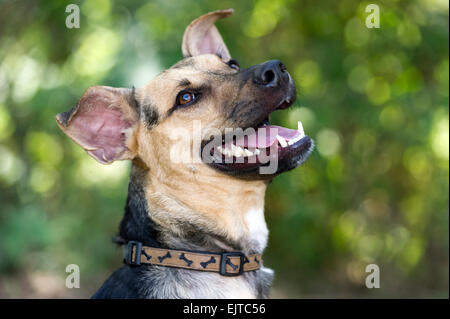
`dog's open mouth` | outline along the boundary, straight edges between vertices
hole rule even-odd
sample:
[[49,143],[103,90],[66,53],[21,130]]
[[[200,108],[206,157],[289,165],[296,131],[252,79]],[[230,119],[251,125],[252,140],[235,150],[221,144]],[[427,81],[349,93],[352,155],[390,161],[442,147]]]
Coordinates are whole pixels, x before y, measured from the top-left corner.
[[[203,155],[213,167],[218,169],[235,175],[253,173],[273,175],[292,169],[296,167],[305,161],[313,147],[313,141],[305,134],[301,121],[298,121],[298,125],[297,129],[291,129],[279,126],[271,125],[268,116],[265,120],[254,127],[242,130],[237,133],[235,129],[232,134],[223,134],[221,143],[213,143],[209,140],[210,148],[206,148],[207,143],[203,143]],[[273,169],[264,171],[259,168],[263,167],[268,167],[272,165]]]

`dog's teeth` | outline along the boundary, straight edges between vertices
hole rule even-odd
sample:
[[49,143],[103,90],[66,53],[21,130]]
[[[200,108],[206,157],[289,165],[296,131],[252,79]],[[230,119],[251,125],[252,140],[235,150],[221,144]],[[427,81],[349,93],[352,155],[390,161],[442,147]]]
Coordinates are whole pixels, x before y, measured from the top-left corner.
[[224,147],[221,152],[222,152],[222,154],[226,155],[224,156],[229,156],[230,150],[225,147]]
[[288,145],[285,139],[282,137],[278,135],[276,137],[278,140],[280,144],[283,148],[288,146]]
[[231,144],[231,148],[230,152],[231,156],[233,156],[237,157],[241,156],[241,151],[240,147],[238,147],[233,144]]
[[302,137],[305,136],[305,135],[302,123],[300,122],[302,121],[298,121],[298,131],[300,132],[300,136]]
[[244,155],[244,150],[240,147],[236,146],[235,145],[234,150],[233,152],[236,157],[240,157]]
[[227,149],[222,147],[223,146],[218,146],[217,149],[222,153],[220,154],[227,155]]
[[253,154],[254,153],[248,150],[249,149],[244,149],[244,152],[246,156],[252,156]]

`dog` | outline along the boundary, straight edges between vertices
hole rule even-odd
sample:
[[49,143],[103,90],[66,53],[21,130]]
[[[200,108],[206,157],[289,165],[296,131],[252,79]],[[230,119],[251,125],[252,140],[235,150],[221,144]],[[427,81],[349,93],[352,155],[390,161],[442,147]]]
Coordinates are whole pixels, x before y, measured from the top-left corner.
[[[143,88],[118,88],[98,86],[88,88],[75,107],[55,116],[61,130],[101,164],[108,164],[118,160],[131,160],[132,164],[124,216],[120,224],[116,242],[124,247],[124,266],[114,272],[92,297],[97,298],[268,298],[274,272],[262,265],[261,255],[267,243],[268,231],[264,217],[264,196],[267,185],[276,175],[295,168],[305,161],[313,147],[313,140],[305,135],[300,127],[296,130],[270,125],[270,112],[289,107],[296,100],[296,87],[284,64],[275,59],[243,70],[231,56],[215,24],[216,20],[231,16],[233,9],[209,12],[193,21],[185,30],[182,42],[183,59],[158,75]],[[266,154],[268,159],[277,159],[275,170],[261,174],[261,169],[268,165],[261,160]],[[258,130],[258,134],[234,135],[230,141],[227,129]],[[202,127],[199,143],[192,138],[194,121]],[[191,152],[190,161],[174,160],[178,155]],[[193,159],[197,154],[201,160]]]

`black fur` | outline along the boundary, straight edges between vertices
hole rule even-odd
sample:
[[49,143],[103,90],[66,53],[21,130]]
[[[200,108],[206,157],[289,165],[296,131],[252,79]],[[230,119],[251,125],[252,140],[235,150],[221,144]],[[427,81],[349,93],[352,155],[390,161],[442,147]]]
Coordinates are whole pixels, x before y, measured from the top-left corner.
[[142,173],[137,172],[137,168],[132,168],[128,190],[128,196],[126,202],[124,216],[119,227],[119,236],[116,241],[119,243],[125,243],[131,240],[142,242],[145,245],[157,247],[160,247],[160,243],[156,239],[158,236],[158,231],[155,224],[149,217],[147,204],[143,189],[143,182],[144,184]]
[[148,129],[150,129],[155,126],[158,122],[159,115],[155,107],[154,107],[150,105],[146,105],[142,107],[142,114],[145,125]]
[[75,106],[68,111],[60,113],[57,116],[58,121],[65,127],[69,126],[68,125],[69,119],[70,119],[72,114],[77,108],[77,106]]

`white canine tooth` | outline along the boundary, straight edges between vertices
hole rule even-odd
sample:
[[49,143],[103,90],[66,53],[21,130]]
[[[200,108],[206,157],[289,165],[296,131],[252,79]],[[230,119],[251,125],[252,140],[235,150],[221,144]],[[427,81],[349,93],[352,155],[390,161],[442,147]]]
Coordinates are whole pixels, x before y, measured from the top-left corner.
[[278,135],[276,137],[278,140],[280,144],[283,148],[288,146],[288,145],[285,139],[282,137]]
[[300,122],[302,121],[298,121],[298,131],[300,132],[300,136],[303,137],[305,135],[302,123]]
[[253,154],[254,153],[248,150],[249,149],[244,149],[244,152],[246,156],[252,156]]
[[300,135],[292,139],[288,142],[288,145],[291,145],[295,143],[300,140],[304,135],[302,137],[302,134],[300,134]]

